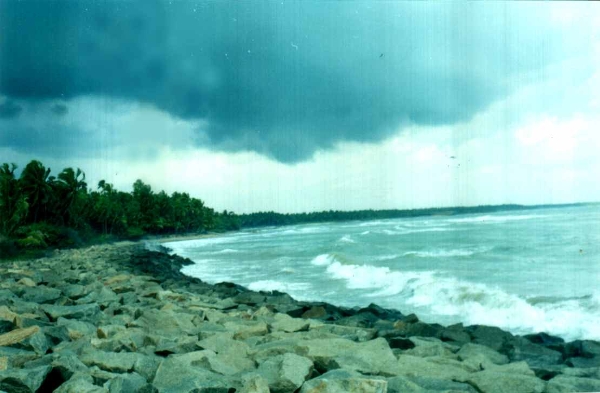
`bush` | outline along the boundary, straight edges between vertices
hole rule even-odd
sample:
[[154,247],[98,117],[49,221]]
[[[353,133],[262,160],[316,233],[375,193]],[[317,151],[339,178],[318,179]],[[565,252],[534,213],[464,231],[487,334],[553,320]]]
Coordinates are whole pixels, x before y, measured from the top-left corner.
[[84,242],[77,231],[71,228],[53,225],[46,223],[38,223],[19,228],[16,233],[17,238],[17,243],[21,248],[30,249],[38,249],[52,247],[64,248],[82,246]]

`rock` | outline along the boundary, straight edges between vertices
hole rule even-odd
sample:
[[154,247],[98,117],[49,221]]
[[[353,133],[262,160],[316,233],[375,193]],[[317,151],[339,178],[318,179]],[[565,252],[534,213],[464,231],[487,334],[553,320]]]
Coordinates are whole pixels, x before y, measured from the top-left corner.
[[8,367],[8,357],[4,356],[3,356],[1,357],[0,358],[0,371],[6,370]]
[[363,342],[371,340],[375,338],[377,331],[374,329],[346,326],[339,325],[333,324],[322,324],[313,327],[312,322],[309,329],[321,332],[325,332],[350,340],[359,342]]
[[305,380],[311,373],[313,369],[313,362],[307,358],[296,355],[292,353],[285,353],[287,354],[277,356],[267,360],[261,364],[258,369],[258,373],[264,377],[268,382],[271,393],[280,393],[293,392],[303,384]]
[[552,350],[541,345],[535,344],[527,340],[517,336],[512,342],[509,350],[508,351],[508,355],[511,361],[517,361],[524,360],[532,367],[540,367],[562,363],[562,353]]
[[432,358],[423,358],[407,355],[402,355],[398,357],[397,365],[394,371],[394,375],[400,375],[408,377],[430,377],[442,379],[461,381],[465,381],[473,370],[472,368],[457,361],[447,359],[445,363],[440,359]]
[[[431,377],[412,377],[408,379],[421,388],[426,390],[430,392],[442,392],[442,391],[478,393],[472,386],[466,383],[452,381],[450,380],[433,378]],[[390,380],[388,380],[388,391],[390,391],[389,387],[390,385]]]
[[549,381],[546,389],[546,393],[561,393],[584,392],[600,392],[600,379],[582,378],[559,375]]
[[103,387],[94,386],[92,377],[86,374],[82,373],[77,373],[70,379],[66,382],[61,385],[54,393],[109,393],[107,389]]
[[561,347],[565,340],[559,337],[550,335],[542,332],[543,333],[529,334],[522,337],[535,344],[542,345],[551,349],[558,350],[557,348]]
[[566,364],[571,367],[580,368],[585,368],[600,367],[600,357],[589,358],[579,357],[574,357],[567,359]]
[[122,332],[126,331],[126,327],[121,325],[105,325],[97,327],[96,332],[97,337],[101,339],[106,339],[112,337],[116,334]]
[[110,380],[104,384],[104,387],[108,389],[109,393],[139,393],[147,386],[147,381],[143,377],[138,374],[134,372],[134,373],[123,374],[116,377]]
[[138,357],[138,356],[144,356],[136,353],[121,353],[107,352],[96,350],[85,352],[80,356],[80,360],[89,367],[96,366],[103,370],[111,372],[122,373],[130,372],[134,370],[134,365]]
[[27,277],[23,277],[16,283],[27,287],[35,287],[36,285],[36,283],[31,279]]
[[46,305],[42,305],[41,309],[54,321],[61,317],[80,320],[89,321],[93,320],[100,312],[100,307],[96,304],[85,304],[87,305],[66,306]]
[[35,359],[39,358],[39,355],[34,352],[18,348],[8,347],[0,347],[0,357],[6,357],[8,360],[8,368],[18,368],[23,367],[24,364]]
[[509,360],[507,356],[500,353],[486,346],[472,343],[467,343],[461,347],[461,348],[457,353],[460,359],[473,365],[489,362],[498,365],[506,364]]
[[464,329],[463,324],[457,324],[448,327],[443,330],[440,337],[442,341],[448,341],[455,342],[463,344],[471,341],[471,337]]
[[582,357],[587,358],[600,357],[600,343],[595,341],[589,340],[577,340],[570,343],[566,344],[565,353],[568,357]]
[[40,331],[40,327],[36,326],[20,329],[16,329],[4,334],[0,335],[0,346],[8,346],[23,342],[25,340]]
[[96,331],[95,325],[88,322],[80,321],[74,319],[70,319],[59,317],[56,324],[58,326],[65,326],[68,335],[71,340],[76,340],[83,337],[88,336],[92,336]]
[[21,297],[24,301],[33,302],[40,304],[49,303],[59,299],[62,293],[61,290],[54,288],[50,288],[41,284],[40,286],[26,289]]
[[300,393],[385,393],[387,390],[387,381],[384,379],[379,379],[375,377],[364,376],[359,373],[346,370],[332,370],[318,377],[305,382],[300,390]]
[[71,285],[66,285],[62,287],[62,291],[65,296],[73,300],[76,300],[88,294],[90,289],[82,285],[77,284],[73,284]]
[[239,319],[235,320],[229,321],[223,324],[228,331],[233,332],[233,338],[237,340],[244,340],[250,337],[257,336],[261,336],[269,333],[268,327],[266,323],[261,321],[245,321]]
[[295,352],[300,355],[305,356],[312,360],[315,364],[316,369],[321,372],[328,371],[338,368],[345,368],[363,373],[395,375],[396,363],[396,358],[385,339],[381,338],[361,343],[356,343],[349,340],[337,338],[327,339],[303,340],[298,342],[295,348]]
[[270,393],[269,385],[267,380],[263,377],[257,374],[253,373],[249,373],[242,376],[242,387],[238,393]]
[[229,389],[235,386],[227,378],[198,366],[194,366],[189,358],[184,355],[177,355],[165,359],[159,366],[152,384],[157,388],[159,393],[194,393],[198,392],[225,393],[229,393]]
[[119,296],[110,289],[106,287],[102,286],[102,287],[93,291],[89,293],[85,296],[75,301],[76,304],[85,304],[96,303],[102,305],[107,305],[110,303],[119,301]]
[[504,347],[513,340],[514,336],[510,333],[506,332],[499,328],[490,326],[480,325],[475,325],[464,328],[471,336],[474,343],[487,346],[501,353]]
[[516,362],[510,363],[502,365],[487,364],[483,367],[487,370],[502,373],[517,374],[521,375],[534,376],[535,372],[530,368],[527,362],[523,361]]
[[324,307],[320,306],[313,306],[313,307],[303,313],[301,317],[307,319],[322,319],[326,317],[327,317],[327,312]]
[[250,349],[249,345],[244,342],[232,339],[232,333],[217,333],[198,342],[198,346],[204,349],[208,349],[218,353],[231,353],[240,356],[246,356]]
[[29,349],[40,355],[46,354],[50,347],[50,343],[45,334],[40,331],[38,331],[20,343],[20,346],[25,349]]
[[0,306],[0,320],[5,321],[12,323],[16,320],[15,319],[18,315],[18,314],[12,311],[6,306]]
[[399,337],[391,337],[393,338],[389,339],[389,344],[391,348],[405,350],[410,349],[415,347],[415,346],[414,342],[407,338]]
[[263,304],[265,300],[265,295],[255,292],[250,291],[244,292],[239,294],[232,298],[232,299],[236,304],[240,304],[255,305]]
[[297,319],[293,318],[286,314],[275,314],[274,320],[271,324],[272,330],[278,331],[291,332],[304,331],[309,329],[310,323],[305,320],[301,319]]
[[485,370],[474,374],[469,377],[467,382],[475,387],[480,393],[542,393],[545,387],[545,383],[536,377],[523,375],[497,372]]
[[53,360],[51,364],[52,368],[58,372],[65,381],[68,381],[75,373],[82,372],[87,372],[87,367],[79,359],[76,355],[72,354],[66,354],[64,355],[60,355]]
[[387,391],[389,393],[425,393],[425,389],[413,382],[407,377],[403,376],[395,376],[397,377],[388,378],[387,381],[388,382]]
[[160,356],[167,356],[170,354],[179,354],[194,351],[198,348],[198,340],[196,336],[188,336],[184,335],[180,336],[177,336],[173,338],[160,337],[153,352]]
[[5,390],[12,393],[22,393],[37,392],[48,374],[51,370],[51,367],[46,365],[34,368],[20,369],[8,369],[0,372],[0,390]]
[[141,315],[130,324],[133,327],[140,327],[154,334],[169,336],[173,334],[181,334],[182,332],[188,334],[197,334],[199,328],[192,323],[193,315],[181,313],[177,313],[172,311],[162,311],[151,309],[147,309],[141,312]]
[[412,337],[409,340],[415,344],[414,348],[406,350],[404,353],[409,355],[423,357],[441,356],[442,357],[451,357],[456,358],[453,353],[458,349],[448,344],[443,342],[438,339],[429,337],[424,338]]

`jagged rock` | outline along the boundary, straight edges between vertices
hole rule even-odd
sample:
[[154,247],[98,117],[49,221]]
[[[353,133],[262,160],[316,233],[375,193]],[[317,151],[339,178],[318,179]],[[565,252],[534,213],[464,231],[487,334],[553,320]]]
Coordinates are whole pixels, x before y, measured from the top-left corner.
[[581,357],[573,357],[568,359],[567,359],[565,363],[566,364],[571,367],[580,368],[585,368],[600,367],[600,357],[587,358]]
[[305,382],[300,390],[300,393],[385,393],[387,390],[387,381],[384,379],[379,379],[375,377],[364,376],[359,373],[346,370],[332,370],[318,377]]
[[[428,392],[449,392],[458,392],[479,393],[472,386],[466,383],[458,382],[453,381],[444,379],[440,379],[429,377],[420,376],[418,377],[413,377],[407,378],[412,382],[421,388],[426,390]],[[390,387],[390,380],[388,380],[388,392],[390,392],[389,385]]]
[[95,325],[88,322],[81,321],[74,319],[70,319],[59,317],[56,324],[58,326],[65,326],[68,335],[71,340],[76,340],[82,337],[87,336],[92,336],[96,331]]
[[307,357],[313,361],[318,371],[327,371],[338,368],[344,368],[370,374],[383,374],[394,375],[396,368],[396,358],[393,353],[386,340],[381,338],[361,343],[357,343],[346,339],[332,339],[303,340],[296,344],[296,353]]
[[6,357],[8,360],[8,368],[20,368],[26,363],[33,360],[39,358],[39,355],[34,352],[18,348],[8,347],[4,347],[0,346],[0,357]]
[[440,356],[457,358],[453,353],[458,349],[448,344],[443,342],[438,339],[429,337],[411,337],[409,340],[416,346],[411,349],[407,349],[404,353],[410,355],[422,357]]
[[157,369],[156,375],[152,383],[158,390],[159,393],[190,393],[195,392],[228,393],[230,388],[235,388],[235,384],[230,381],[224,376],[194,365],[193,361],[199,359],[187,355],[175,355],[164,360]]
[[265,295],[255,292],[250,291],[244,292],[239,294],[232,298],[233,301],[238,304],[257,305],[263,304],[265,300]]
[[138,374],[134,372],[134,373],[123,374],[116,377],[110,380],[104,384],[104,388],[108,389],[109,393],[140,393],[142,389],[146,388],[147,382],[143,377]]
[[497,327],[481,325],[475,325],[464,328],[471,336],[474,343],[487,346],[497,351],[502,352],[502,349],[514,339],[513,335]]
[[545,383],[536,377],[524,375],[507,373],[503,373],[485,370],[474,374],[469,377],[467,382],[475,387],[480,393],[542,393],[545,387]]
[[41,285],[36,287],[26,288],[26,289],[21,297],[24,300],[28,302],[34,302],[40,304],[49,303],[54,301],[58,299],[62,294],[61,290],[55,288],[51,288]]
[[448,341],[455,342],[463,344],[471,342],[471,337],[465,330],[461,322],[458,324],[452,325],[445,328],[442,332],[440,337],[442,341]]
[[75,319],[87,321],[93,320],[100,312],[100,307],[96,304],[85,304],[87,305],[66,306],[46,305],[42,305],[41,308],[51,319],[55,321],[59,318],[62,317],[70,319]]
[[59,355],[55,358],[53,360],[51,364],[52,368],[58,372],[66,382],[76,373],[79,372],[87,372],[87,367],[80,361],[76,355],[70,354],[66,354],[64,355]]
[[126,327],[121,325],[103,325],[105,326],[101,326],[97,327],[96,332],[97,337],[101,339],[104,339],[112,337],[117,333],[124,332],[126,329]]
[[89,293],[85,296],[75,301],[76,304],[85,304],[96,303],[102,305],[106,305],[110,303],[119,301],[119,296],[109,288],[103,286]]
[[169,354],[179,354],[194,351],[198,348],[198,340],[196,336],[189,336],[183,335],[170,338],[164,337],[160,337],[157,343],[154,352],[158,355],[162,356],[166,356]]
[[50,347],[50,343],[46,336],[42,331],[38,331],[20,343],[20,346],[25,349],[29,349],[40,355],[46,354]]
[[0,371],[6,370],[8,367],[8,357],[4,356],[3,356],[1,357],[0,358]]
[[552,350],[541,345],[534,344],[528,340],[519,337],[515,337],[512,342],[511,347],[508,351],[508,355],[511,361],[517,361],[524,360],[532,367],[539,367],[558,364],[562,362],[562,355],[560,352]]
[[464,344],[457,353],[460,359],[474,366],[485,365],[486,363],[490,363],[500,365],[508,363],[509,360],[507,356],[500,353],[486,346],[472,343]]
[[242,376],[242,387],[239,391],[239,393],[270,393],[269,385],[267,380],[263,377],[258,374],[253,373],[249,373]]
[[25,340],[40,331],[40,328],[37,326],[26,328],[13,330],[7,333],[0,335],[0,346],[8,346],[23,342]]
[[274,320],[271,324],[271,328],[276,331],[293,332],[308,330],[311,322],[301,319],[297,319],[293,318],[286,314],[275,314]]
[[413,382],[408,377],[402,376],[395,376],[397,377],[388,378],[387,381],[388,382],[387,391],[389,393],[425,393],[425,389]]
[[135,353],[121,353],[107,352],[96,350],[92,351],[88,351],[80,356],[80,360],[89,367],[92,366],[96,366],[103,370],[111,372],[123,373],[133,371],[135,363],[138,357],[143,355]]
[[582,378],[559,375],[549,381],[546,389],[546,393],[561,393],[584,392],[596,392],[600,391],[600,379]]
[[268,327],[266,323],[261,321],[244,321],[239,319],[226,322],[222,325],[229,331],[233,332],[233,338],[239,340],[244,340],[250,337],[257,336],[261,336],[269,333]]
[[320,306],[313,306],[313,307],[303,313],[301,317],[307,319],[323,319],[327,317],[327,312],[324,307]]
[[23,393],[36,392],[40,387],[51,370],[51,367],[47,365],[33,368],[19,369],[11,368],[0,372],[0,390],[5,390],[12,393]]
[[296,355],[292,353],[288,353],[268,359],[258,367],[258,373],[264,377],[268,382],[271,393],[278,393],[293,392],[303,384],[305,380],[311,373],[313,369],[313,362],[307,358]]
[[87,374],[81,373],[77,373],[66,382],[61,385],[54,393],[109,393],[106,388],[97,386],[93,384],[93,378]]
[[199,328],[192,323],[193,315],[181,313],[177,313],[172,311],[162,311],[151,309],[147,309],[141,312],[141,315],[130,324],[133,327],[140,327],[154,334],[159,334],[168,336],[172,334],[179,334],[182,332],[188,334],[197,334]]
[[467,365],[451,359],[447,359],[443,362],[438,358],[424,358],[407,355],[400,355],[398,359],[396,367],[392,370],[394,375],[400,375],[410,377],[431,377],[440,379],[444,379],[460,381],[465,381],[473,369]]
[[250,349],[249,345],[244,342],[232,339],[232,333],[217,333],[198,342],[198,346],[202,348],[211,350],[217,353],[231,353],[240,356],[246,356]]
[[329,333],[347,339],[354,341],[361,342],[372,340],[376,336],[377,332],[375,329],[362,328],[349,326],[345,326],[334,324],[321,324],[313,327],[312,322],[310,325],[310,330]]
[[16,283],[27,287],[34,287],[36,286],[36,282],[32,280],[33,279],[26,277],[23,277]]
[[600,342],[593,341],[589,340],[576,340],[572,342],[567,344],[565,350],[565,354],[569,357],[582,357],[587,358],[600,357]]

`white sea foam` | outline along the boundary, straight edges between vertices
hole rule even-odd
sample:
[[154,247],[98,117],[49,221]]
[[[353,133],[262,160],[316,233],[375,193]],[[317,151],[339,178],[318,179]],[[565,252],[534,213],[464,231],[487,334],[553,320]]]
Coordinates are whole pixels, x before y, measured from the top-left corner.
[[345,235],[338,239],[338,242],[347,243],[356,243],[356,241],[352,239],[350,235]]
[[600,307],[600,295],[596,294],[587,298],[587,302],[572,299],[532,305],[522,298],[514,294],[510,294],[499,288],[463,281],[431,271],[420,272],[410,271],[403,272],[377,266],[342,264],[329,254],[325,259],[329,261],[326,270],[332,278],[346,280],[347,289],[374,289],[370,296],[377,298],[399,296],[409,305],[425,310],[430,315],[458,317],[464,324],[482,324],[498,326],[521,334],[544,331],[559,335],[567,339],[583,338],[600,339],[600,314],[590,312],[591,307]]
[[396,226],[396,230],[384,229],[380,232],[387,235],[403,235],[416,233],[431,232],[439,232],[454,231],[459,230],[458,228],[438,227],[430,227],[426,228],[412,229],[404,228]]
[[478,249],[455,249],[447,250],[443,249],[427,251],[413,251],[405,252],[402,256],[410,256],[426,258],[443,258],[452,257],[471,256],[475,254],[487,251],[490,248],[482,248]]
[[311,264],[319,266],[328,265],[333,262],[334,258],[329,254],[321,254],[311,260]]
[[226,249],[219,250],[217,251],[211,252],[208,254],[228,254],[239,253],[240,251],[236,249],[235,249],[226,248]]

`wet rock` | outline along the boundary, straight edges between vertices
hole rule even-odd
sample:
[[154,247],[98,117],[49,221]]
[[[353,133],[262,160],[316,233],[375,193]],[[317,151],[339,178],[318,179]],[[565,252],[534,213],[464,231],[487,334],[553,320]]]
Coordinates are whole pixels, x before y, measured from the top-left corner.
[[445,343],[438,339],[429,337],[411,337],[409,340],[414,343],[415,347],[407,350],[403,353],[410,355],[422,357],[432,357],[436,356],[441,357],[449,357],[456,358],[453,353],[458,349],[449,344]]
[[54,393],[109,393],[108,389],[94,385],[92,377],[86,374],[82,373],[77,373],[70,379],[66,382],[61,385]]
[[600,343],[595,341],[589,340],[576,340],[572,342],[565,345],[565,353],[567,357],[582,357],[587,358],[600,357]]
[[508,357],[486,346],[472,343],[464,344],[457,353],[460,359],[470,364],[478,367],[482,365],[490,363],[500,365],[508,363],[509,361]]
[[507,353],[511,361],[517,361],[524,360],[532,367],[539,367],[558,364],[562,362],[562,355],[560,352],[552,350],[541,345],[538,345],[520,337],[512,339],[511,347]]
[[546,393],[560,393],[583,392],[596,392],[600,391],[600,379],[583,378],[563,376],[560,375],[548,381]]
[[471,336],[474,343],[488,346],[496,351],[501,352],[509,343],[513,341],[514,337],[513,335],[496,327],[481,325],[475,325],[464,328]]
[[138,357],[143,355],[132,353],[121,353],[107,352],[96,350],[92,350],[80,356],[80,360],[89,367],[92,366],[96,366],[103,370],[111,372],[122,373],[133,371],[135,363]]
[[104,388],[108,389],[109,393],[139,393],[146,388],[147,382],[145,378],[134,372],[134,373],[123,374],[116,377],[110,380],[104,384]]
[[581,357],[574,357],[567,359],[565,362],[568,366],[576,368],[585,368],[600,367],[600,357],[587,358]]
[[310,325],[310,330],[329,333],[338,336],[342,338],[348,339],[353,341],[362,342],[368,341],[374,339],[377,333],[376,329],[371,329],[348,326],[343,326],[335,324],[322,324],[313,327],[312,322]]
[[[419,376],[421,377],[413,377],[409,378],[410,381],[429,392],[433,391],[438,392],[458,392],[479,393],[472,386],[466,383],[452,381],[450,380],[427,377]],[[389,387],[390,383],[388,379],[388,391],[390,391]]]
[[83,337],[88,336],[92,336],[96,331],[95,325],[88,322],[81,321],[74,319],[70,319],[59,317],[57,321],[56,326],[62,326],[66,329],[68,336],[71,340],[76,340]]
[[359,373],[346,370],[332,370],[318,377],[305,382],[300,390],[300,393],[339,393],[343,392],[348,393],[385,393],[387,390],[387,380],[375,377],[365,376]]
[[286,314],[275,314],[274,320],[270,325],[273,330],[278,331],[291,332],[304,331],[309,329],[310,323],[305,320],[301,319],[297,319],[293,318]]

